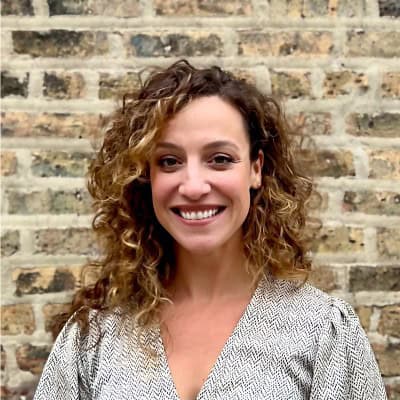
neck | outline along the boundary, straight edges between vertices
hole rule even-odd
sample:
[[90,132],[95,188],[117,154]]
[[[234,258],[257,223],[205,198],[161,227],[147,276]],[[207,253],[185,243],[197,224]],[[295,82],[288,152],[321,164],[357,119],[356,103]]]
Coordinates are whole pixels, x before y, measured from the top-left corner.
[[173,282],[171,284],[171,293],[175,302],[182,300],[189,301],[209,303],[226,299],[248,296],[254,288],[252,286],[252,280],[247,268],[247,262],[242,245],[238,242],[237,245],[231,243],[230,245],[207,254],[194,254],[180,247],[176,247],[176,254],[175,263],[176,271]]

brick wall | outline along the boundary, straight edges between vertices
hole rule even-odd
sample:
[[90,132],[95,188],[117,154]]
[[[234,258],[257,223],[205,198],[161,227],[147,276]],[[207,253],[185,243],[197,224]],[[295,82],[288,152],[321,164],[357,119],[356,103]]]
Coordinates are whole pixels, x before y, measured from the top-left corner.
[[80,265],[97,250],[90,232],[90,200],[85,189],[84,174],[92,156],[91,135],[97,129],[100,117],[112,110],[120,93],[138,84],[138,71],[148,65],[168,65],[177,58],[186,57],[198,65],[219,64],[253,80],[263,89],[281,98],[298,127],[314,137],[318,162],[314,167],[322,200],[319,213],[325,225],[314,242],[316,269],[313,280],[317,286],[351,302],[356,309],[374,347],[391,399],[400,399],[400,67],[400,2],[395,0],[95,0],[2,0],[2,126],[3,138],[1,154],[2,192],[2,337],[1,356],[2,394],[11,399],[31,394],[51,346],[49,321],[69,301],[78,281]]

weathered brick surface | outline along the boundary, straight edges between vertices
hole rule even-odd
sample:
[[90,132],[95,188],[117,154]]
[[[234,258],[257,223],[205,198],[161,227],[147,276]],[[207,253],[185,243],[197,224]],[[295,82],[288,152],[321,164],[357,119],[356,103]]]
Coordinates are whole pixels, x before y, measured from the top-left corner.
[[316,31],[304,32],[292,32],[288,31],[282,32],[273,32],[257,30],[239,30],[239,54],[247,56],[252,56],[256,55],[265,56],[313,56],[317,57],[324,56],[331,54],[334,48],[332,32],[320,32]]
[[388,400],[400,400],[400,383],[392,382],[385,384],[386,391],[388,398]]
[[332,72],[328,72],[325,77],[323,85],[324,85],[324,98],[333,98],[338,96],[347,95],[361,95],[367,92],[369,88],[367,76],[363,73],[358,73],[354,71],[347,71]]
[[312,91],[310,77],[310,72],[297,71],[293,71],[271,70],[270,73],[271,78],[271,82],[272,94],[280,98],[289,98],[296,99],[294,98],[304,97],[308,98],[312,97]]
[[67,56],[85,57],[103,54],[107,53],[108,47],[107,35],[103,32],[56,30],[50,31],[12,31],[12,39],[15,53],[29,55],[33,57],[69,57]]
[[135,72],[125,72],[127,73],[119,74],[101,73],[99,83],[99,99],[108,99],[110,98],[121,99],[124,94],[132,92],[138,89],[140,86],[139,74]]
[[373,343],[373,349],[382,375],[388,377],[393,376],[400,375],[400,343],[389,343],[386,345]]
[[355,310],[359,318],[360,322],[362,326],[365,331],[369,331],[370,327],[372,312],[373,314],[373,309],[372,307],[364,306],[360,306],[355,308]]
[[105,0],[82,0],[78,1],[62,0],[47,0],[50,16],[61,15],[98,15],[103,16],[126,17],[135,17],[140,15],[140,0],[116,0],[112,2]]
[[346,121],[346,127],[347,133],[357,136],[367,136],[387,138],[393,138],[400,137],[400,113],[393,113],[381,112],[383,113],[371,114],[363,113],[361,114],[353,113],[347,116]]
[[18,296],[41,293],[54,293],[76,289],[76,285],[79,280],[80,268],[76,267],[44,267],[42,268],[19,268],[14,270],[12,274],[12,278],[15,283],[15,294]]
[[41,151],[43,152],[34,152],[32,155],[32,174],[43,177],[57,176],[70,177],[83,177],[87,171],[92,156],[87,153],[75,152],[71,153],[63,151],[55,152]]
[[31,344],[25,344],[20,346],[16,350],[16,357],[17,363],[20,369],[24,371],[28,371],[35,375],[40,375],[43,369],[45,363],[51,350],[51,345],[40,346],[36,346]]
[[289,119],[295,133],[298,133],[308,135],[330,135],[332,132],[332,118],[330,113],[322,112],[316,112],[312,113],[306,112],[301,112],[301,113],[289,116]]
[[396,266],[381,266],[377,267],[365,266],[351,266],[349,274],[349,289],[352,291],[373,290],[382,291],[400,291],[400,267]]
[[17,159],[14,151],[4,151],[6,150],[0,152],[1,159],[0,163],[1,173],[2,176],[7,176],[14,175],[17,171]]
[[18,96],[27,97],[28,93],[29,73],[25,73],[19,76],[14,75],[8,71],[1,71],[1,97],[14,96]]
[[64,191],[54,191],[49,189],[45,191],[40,191],[24,192],[16,190],[6,190],[6,197],[8,201],[8,213],[13,214],[25,214],[29,215],[34,214],[45,214],[47,213],[62,214],[72,213],[77,214],[87,214],[92,211],[91,206],[92,201],[86,190]]
[[[347,38],[345,50],[345,55],[352,57],[381,57],[383,58],[400,57],[400,31],[378,31],[376,32],[360,30],[352,30],[347,33]],[[386,45],[382,45],[383,42]]]
[[400,215],[400,192],[381,192],[363,191],[359,192],[351,191],[345,191],[343,199],[343,208],[345,211],[360,212],[368,214]]
[[378,331],[382,334],[396,337],[400,337],[400,305],[398,304],[396,305],[388,306],[381,308],[381,315],[378,327]]
[[396,228],[377,228],[377,244],[379,255],[383,258],[392,258],[400,260],[400,229]]
[[388,16],[393,17],[395,18],[400,17],[400,3],[396,0],[378,0],[379,10],[380,17],[381,16]]
[[1,5],[1,14],[2,16],[13,15],[33,15],[34,13],[33,14],[32,0],[2,0]]
[[326,176],[336,178],[343,176],[355,176],[355,171],[353,163],[353,158],[352,154],[348,151],[319,150],[314,149],[313,151],[307,150],[303,151],[306,156],[314,158],[313,170],[309,172],[315,176]]
[[7,355],[3,347],[4,346],[0,344],[0,353],[1,367],[1,371],[4,371],[6,366],[7,359]]
[[326,0],[270,0],[271,16],[302,18],[323,17],[352,17],[361,16],[363,10],[362,6],[363,4],[361,0],[338,0],[334,1]]
[[18,231],[12,230],[7,230],[1,233],[1,256],[10,256],[14,254],[19,251],[20,247],[20,236]]
[[331,252],[358,252],[363,250],[364,244],[363,232],[362,229],[343,226],[338,227],[323,227],[320,229],[313,242],[312,249],[313,251],[318,253]]
[[84,228],[71,228],[69,229],[44,229],[36,231],[34,236],[35,253],[39,254],[68,255],[72,254],[83,255],[94,255],[96,252],[96,247],[93,233],[90,229]]
[[382,96],[386,98],[400,98],[400,72],[388,72],[383,75],[382,86],[381,85],[382,91]]
[[338,268],[326,266],[325,264],[320,266],[315,266],[312,271],[310,275],[309,282],[318,288],[324,291],[329,292],[334,290],[338,290],[343,289],[339,276],[339,272]]
[[139,57],[185,57],[214,55],[215,56],[223,56],[223,43],[221,38],[215,33],[186,32],[184,33],[169,33],[161,35],[141,33],[132,35],[125,35],[125,41],[128,55]]
[[[304,172],[315,177],[315,191],[307,204],[313,217],[321,217],[322,229],[313,230],[316,220],[310,222],[315,239],[308,243],[318,263],[311,275],[311,282],[322,289],[355,301],[362,325],[373,340],[380,344],[379,358],[386,376],[396,378],[386,380],[390,400],[400,397],[399,372],[394,362],[396,353],[388,342],[399,342],[396,296],[400,289],[399,219],[400,141],[400,73],[397,62],[400,57],[399,2],[395,0],[17,0],[2,0],[1,4],[2,24],[2,143],[1,158],[3,227],[1,249],[6,275],[5,305],[30,299],[35,303],[35,313],[43,313],[35,323],[30,305],[22,304],[31,325],[24,322],[23,313],[8,313],[7,329],[19,350],[20,374],[10,347],[6,346],[8,365],[3,374],[13,386],[0,386],[2,397],[15,400],[23,396],[30,400],[36,384],[33,373],[38,373],[43,357],[35,354],[45,342],[34,343],[44,328],[49,332],[57,314],[65,309],[78,282],[78,260],[97,255],[97,245],[88,226],[91,212],[90,199],[82,184],[93,155],[89,146],[97,146],[109,121],[105,116],[120,103],[122,95],[136,90],[139,85],[139,72],[144,80],[153,66],[165,66],[183,57],[199,67],[216,64],[257,86],[268,95],[278,98],[290,120],[292,139],[298,141],[304,133],[304,155],[309,159]],[[97,272],[94,268],[82,279],[92,284]],[[24,330],[34,334],[28,348]],[[364,260],[372,265],[354,265],[354,260]],[[370,298],[355,292],[372,291]],[[16,379],[8,377],[15,372]]]
[[307,203],[307,207],[310,211],[315,212],[315,211],[322,212],[327,210],[328,208],[328,204],[329,200],[328,193],[324,192],[319,192],[315,189],[311,194],[309,198]]
[[251,15],[252,11],[252,5],[250,0],[170,0],[154,0],[155,13],[158,15],[167,16],[221,16],[244,15]]
[[391,179],[400,179],[400,150],[372,150],[368,152],[369,157],[369,161],[370,171],[369,176],[370,178]]
[[99,115],[87,113],[44,113],[34,114],[23,112],[2,112],[2,137],[43,137],[88,138],[94,135],[99,130],[100,124],[100,120]]
[[55,99],[69,99],[80,98],[85,96],[85,82],[82,75],[78,73],[50,72],[46,72],[44,75],[43,95]]
[[57,303],[55,304],[48,304],[44,305],[42,309],[45,323],[45,328],[46,332],[51,332],[54,322],[58,316],[62,313],[67,312],[69,308],[69,304],[61,304]]
[[9,305],[1,307],[1,335],[13,335],[24,334],[31,335],[36,329],[33,311],[31,304],[20,304],[16,305]]

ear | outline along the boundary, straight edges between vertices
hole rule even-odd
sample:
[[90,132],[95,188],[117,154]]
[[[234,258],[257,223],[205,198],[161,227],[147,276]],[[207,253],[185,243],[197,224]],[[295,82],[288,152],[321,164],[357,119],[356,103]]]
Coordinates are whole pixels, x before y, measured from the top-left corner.
[[264,155],[262,151],[263,150],[259,150],[258,155],[256,160],[252,162],[251,167],[251,188],[256,189],[260,188],[261,187],[262,177],[262,169],[264,161]]

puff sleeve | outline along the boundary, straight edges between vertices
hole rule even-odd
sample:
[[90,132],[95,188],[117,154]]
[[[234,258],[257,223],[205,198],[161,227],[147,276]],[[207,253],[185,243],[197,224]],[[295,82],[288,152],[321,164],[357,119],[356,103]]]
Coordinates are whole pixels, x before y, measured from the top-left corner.
[[90,381],[87,376],[89,370],[87,348],[85,341],[81,336],[78,324],[70,321],[64,327],[58,336],[55,342],[47,361],[34,396],[34,400],[78,400],[88,400],[91,398],[90,391]]
[[383,382],[373,353],[367,337],[361,326],[358,318],[351,306],[341,300],[333,299],[330,315],[321,335],[319,341],[314,371],[310,400],[383,400],[387,399]]

